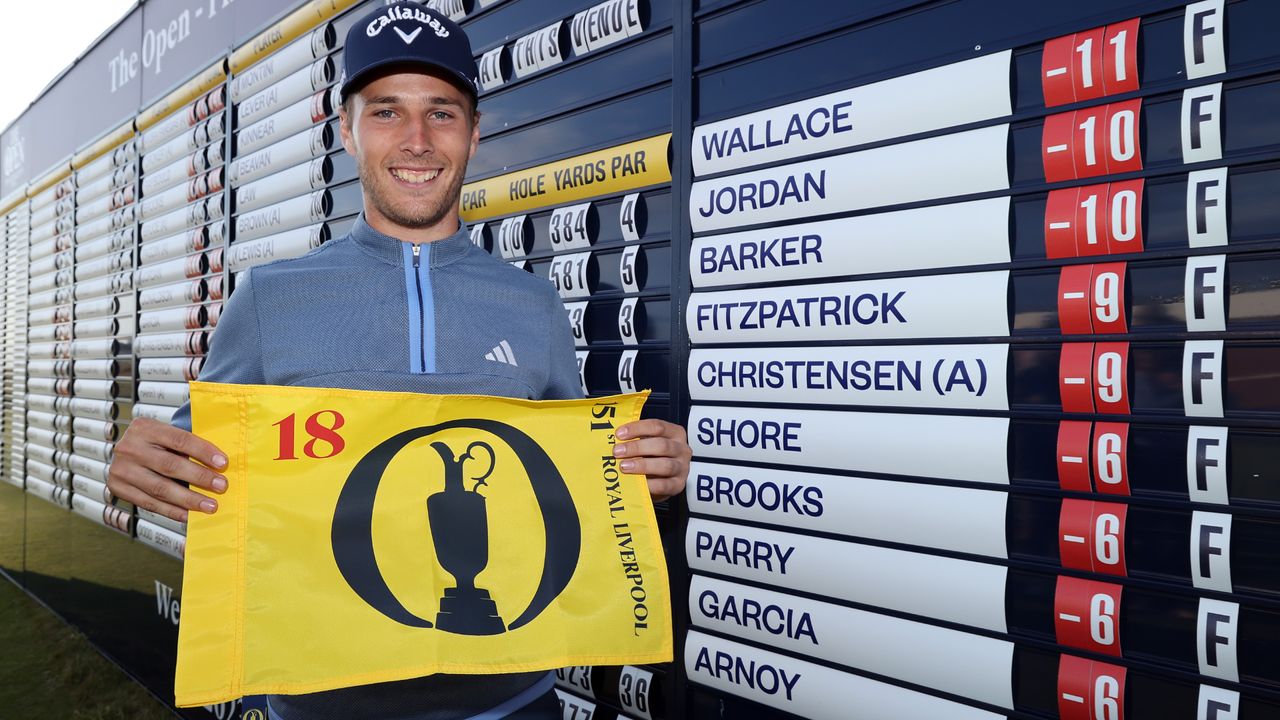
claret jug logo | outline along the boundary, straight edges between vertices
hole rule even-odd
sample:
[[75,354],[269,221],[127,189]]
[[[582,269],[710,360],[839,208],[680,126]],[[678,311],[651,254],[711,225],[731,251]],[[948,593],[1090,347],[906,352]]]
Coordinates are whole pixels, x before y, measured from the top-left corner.
[[[434,629],[460,635],[495,635],[522,627],[536,618],[568,585],[577,566],[582,543],[579,519],[566,481],[546,451],[521,430],[496,420],[461,419],[405,430],[381,442],[360,459],[346,479],[335,508],[331,534],[334,559],[348,586],[368,605],[390,619],[407,626]],[[438,456],[443,478],[442,488],[438,472],[421,472],[415,481],[429,484],[434,491],[425,501],[429,537],[397,538],[398,543],[429,543],[439,565],[455,582],[438,596],[438,611],[433,620],[415,613],[405,605],[423,606],[422,597],[407,602],[393,592],[375,551],[375,502],[393,461],[413,442],[433,438],[428,447]],[[508,591],[511,596],[529,597],[528,602],[509,619],[502,616],[489,590],[476,581],[490,564],[489,527],[503,518],[491,516],[482,488],[507,483],[528,483],[541,516],[545,542],[540,576],[532,593]],[[406,463],[399,463],[397,472],[405,472]],[[500,442],[497,452],[491,441]],[[514,606],[510,597],[505,606]]]

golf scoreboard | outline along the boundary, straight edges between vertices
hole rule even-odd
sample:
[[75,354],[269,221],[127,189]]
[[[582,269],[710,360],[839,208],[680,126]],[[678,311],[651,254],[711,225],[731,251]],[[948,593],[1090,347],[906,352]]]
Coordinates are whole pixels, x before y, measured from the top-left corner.
[[[1265,0],[1023,2],[1019,0],[428,0],[467,30],[480,72],[481,142],[462,189],[461,214],[473,244],[555,287],[575,339],[578,382],[589,397],[651,389],[647,414],[685,425],[694,456],[685,493],[658,505],[675,598],[675,660],[667,665],[563,668],[554,673],[564,719],[1266,720],[1280,711],[1280,351],[1280,4]],[[340,146],[338,95],[346,31],[383,0],[149,0],[135,5],[0,134],[0,571],[75,625],[158,696],[171,701],[186,526],[113,497],[105,483],[116,443],[135,418],[171,421],[200,373],[223,307],[247,269],[299,256],[346,235],[363,207],[356,163]],[[261,697],[181,712],[189,718],[265,718]]]

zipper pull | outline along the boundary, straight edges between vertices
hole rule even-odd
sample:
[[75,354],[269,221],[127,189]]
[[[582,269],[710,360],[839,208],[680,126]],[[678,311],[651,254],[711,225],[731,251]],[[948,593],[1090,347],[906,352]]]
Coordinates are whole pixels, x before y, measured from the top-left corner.
[[420,245],[416,244],[412,244],[412,252],[413,258],[412,263],[414,268],[419,268],[420,258]]

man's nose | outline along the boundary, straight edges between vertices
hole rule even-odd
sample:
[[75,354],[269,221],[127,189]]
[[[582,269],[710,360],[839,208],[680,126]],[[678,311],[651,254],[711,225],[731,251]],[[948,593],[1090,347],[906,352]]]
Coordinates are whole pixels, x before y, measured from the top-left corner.
[[416,155],[430,153],[433,149],[430,126],[426,117],[416,115],[409,118],[404,127],[405,132],[402,138],[401,150]]

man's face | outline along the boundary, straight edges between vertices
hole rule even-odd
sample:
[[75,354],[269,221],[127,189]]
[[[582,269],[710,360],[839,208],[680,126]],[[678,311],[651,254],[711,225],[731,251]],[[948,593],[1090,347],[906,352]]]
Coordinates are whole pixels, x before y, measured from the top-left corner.
[[456,231],[460,194],[467,164],[478,146],[479,134],[470,99],[452,83],[422,72],[401,72],[376,78],[352,96],[342,117],[341,134],[344,148],[356,158],[358,173],[363,186],[365,218],[376,229],[389,234],[431,230],[429,239],[441,239]]

